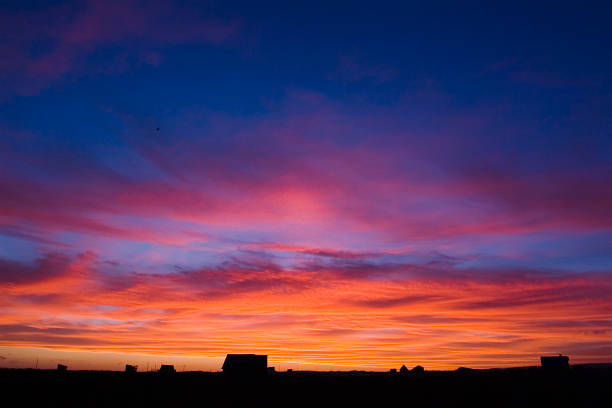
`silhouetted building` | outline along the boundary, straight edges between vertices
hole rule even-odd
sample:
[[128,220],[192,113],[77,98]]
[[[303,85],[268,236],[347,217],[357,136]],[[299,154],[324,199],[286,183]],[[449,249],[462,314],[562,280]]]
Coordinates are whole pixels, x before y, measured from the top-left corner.
[[557,356],[541,356],[541,366],[548,369],[565,369],[569,368],[569,357],[560,354]]
[[67,371],[67,366],[62,364],[58,364],[57,367],[57,371]]
[[174,365],[161,365],[159,371],[159,373],[168,374],[172,374],[176,372]]
[[411,369],[411,373],[420,374],[424,372],[425,371],[423,367],[419,365],[418,365]]
[[222,367],[224,373],[234,375],[246,375],[250,376],[255,375],[264,375],[268,372],[267,361],[267,355],[243,354],[228,354]]
[[408,368],[404,365],[403,364],[399,371],[402,374],[407,374],[409,372]]
[[129,373],[133,373],[137,372],[137,367],[139,366],[126,364],[125,368],[125,372]]
[[397,369],[393,368],[389,370],[390,374],[397,374]]

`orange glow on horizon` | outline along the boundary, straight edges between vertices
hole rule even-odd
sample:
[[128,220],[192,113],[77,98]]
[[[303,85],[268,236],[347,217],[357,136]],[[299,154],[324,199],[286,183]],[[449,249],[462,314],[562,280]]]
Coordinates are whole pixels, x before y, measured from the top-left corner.
[[[612,283],[603,275],[552,277],[535,279],[505,278],[467,281],[450,277],[433,279],[424,274],[396,281],[357,278],[344,271],[341,276],[330,270],[232,270],[153,275],[134,275],[129,285],[98,275],[92,270],[93,256],[86,254],[72,261],[63,274],[39,282],[4,285],[1,346],[13,348],[44,348],[57,351],[86,351],[187,359],[192,369],[215,370],[210,362],[228,353],[262,353],[289,369],[292,364],[323,368],[384,370],[404,364],[420,364],[429,369],[453,369],[461,365],[476,368],[533,365],[541,354],[564,353],[573,357],[572,362],[597,362],[604,357],[612,337],[606,329],[609,324],[610,298],[602,293],[612,293]],[[223,279],[231,291],[203,290],[199,280]]]

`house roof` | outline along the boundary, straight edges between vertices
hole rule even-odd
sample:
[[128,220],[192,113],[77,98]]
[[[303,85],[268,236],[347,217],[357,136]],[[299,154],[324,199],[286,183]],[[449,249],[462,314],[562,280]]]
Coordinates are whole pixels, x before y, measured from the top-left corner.
[[222,368],[225,369],[230,367],[243,366],[253,367],[258,366],[267,367],[267,355],[245,354],[227,354]]

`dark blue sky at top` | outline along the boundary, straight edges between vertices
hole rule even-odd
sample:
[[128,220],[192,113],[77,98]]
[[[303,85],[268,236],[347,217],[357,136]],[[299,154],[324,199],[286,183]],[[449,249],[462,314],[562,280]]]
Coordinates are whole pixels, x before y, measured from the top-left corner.
[[[605,9],[598,5],[579,7],[557,3],[489,5],[453,4],[396,4],[384,2],[376,5],[348,2],[285,4],[228,4],[221,2],[200,7],[204,12],[225,20],[239,22],[238,33],[225,45],[189,44],[170,47],[157,45],[142,38],[105,45],[87,56],[87,62],[35,98],[5,97],[2,119],[10,124],[28,123],[32,127],[42,129],[58,126],[65,130],[62,137],[88,129],[91,137],[96,131],[87,125],[101,114],[96,107],[110,105],[154,117],[163,125],[163,117],[191,106],[203,107],[236,115],[255,115],[271,109],[283,99],[288,88],[313,90],[345,105],[366,109],[370,105],[393,105],[406,93],[431,87],[444,93],[449,109],[462,111],[489,105],[504,106],[507,118],[533,124],[541,137],[550,138],[553,132],[560,143],[581,133],[587,142],[605,137],[612,67],[609,50],[610,32]],[[137,52],[140,48],[160,52],[164,61],[158,66],[141,64],[115,74],[100,72],[92,67],[106,65],[119,52]],[[585,104],[591,110],[577,120],[568,120],[572,109]],[[38,8],[42,2],[9,3],[5,8]],[[550,140],[543,146],[523,140],[526,150],[548,148]],[[432,111],[426,98],[421,108],[426,122]],[[342,66],[343,58],[349,59],[354,68]]]

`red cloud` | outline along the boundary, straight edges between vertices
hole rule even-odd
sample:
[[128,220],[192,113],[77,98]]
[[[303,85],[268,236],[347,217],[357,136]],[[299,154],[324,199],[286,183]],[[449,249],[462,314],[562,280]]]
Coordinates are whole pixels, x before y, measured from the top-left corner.
[[[104,271],[104,262],[91,253],[72,258],[42,257],[35,268],[3,261],[1,289],[5,295],[1,304],[4,312],[0,321],[0,344],[7,346],[41,346],[62,349],[178,354],[200,353],[213,357],[228,350],[250,350],[273,353],[277,359],[288,361],[297,358],[316,364],[349,364],[383,368],[400,355],[433,367],[441,359],[447,368],[461,364],[474,366],[532,364],[539,354],[552,350],[571,351],[574,361],[599,361],[605,348],[592,353],[577,342],[604,344],[612,334],[608,317],[612,306],[612,282],[607,274],[577,273],[535,273],[531,271],[456,270],[449,268],[420,270],[418,266],[408,265],[380,269],[379,273],[394,273],[394,280],[381,279],[382,275],[353,273],[351,268],[290,270],[273,263],[235,260],[220,268],[203,268],[158,274],[138,272],[109,273]],[[16,279],[23,274],[28,275],[28,279]],[[52,270],[50,275],[36,271]]]

